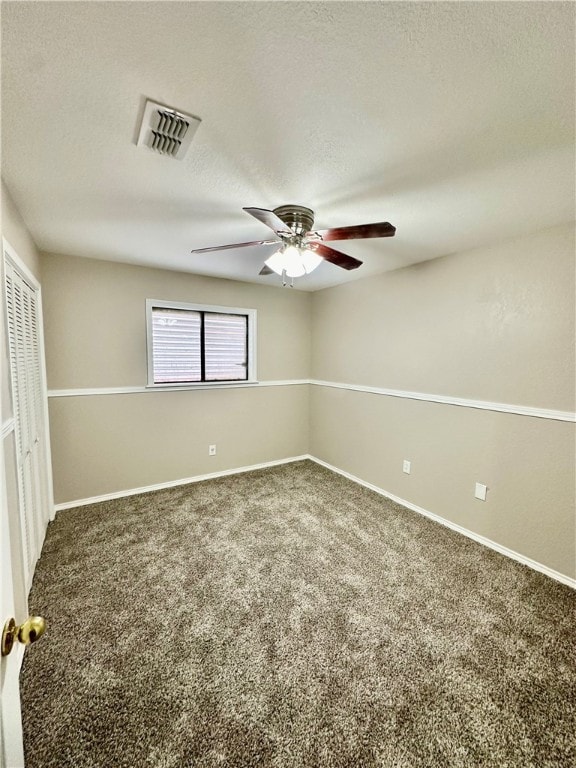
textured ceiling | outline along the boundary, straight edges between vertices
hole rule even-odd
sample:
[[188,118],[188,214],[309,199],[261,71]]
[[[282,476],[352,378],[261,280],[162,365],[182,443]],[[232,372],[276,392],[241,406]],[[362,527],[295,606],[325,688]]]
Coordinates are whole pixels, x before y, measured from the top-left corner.
[[[396,238],[333,244],[365,262],[353,274],[326,263],[296,284],[299,289],[313,290],[552,226],[574,218],[574,3],[549,2],[418,3],[414,2],[88,2],[2,2],[2,174],[41,250],[167,268],[275,285],[278,276],[257,277],[264,256],[253,248],[192,256],[189,249],[269,237],[269,230],[240,210],[245,206],[269,208],[292,202],[315,209],[318,229],[386,220],[397,226]],[[135,146],[139,119],[147,97],[203,118],[184,161],[167,159]]]

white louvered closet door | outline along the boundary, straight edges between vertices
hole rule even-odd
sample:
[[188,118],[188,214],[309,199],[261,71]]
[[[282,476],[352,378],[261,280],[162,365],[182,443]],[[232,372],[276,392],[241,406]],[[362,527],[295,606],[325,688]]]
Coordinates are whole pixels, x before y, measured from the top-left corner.
[[36,289],[6,260],[6,298],[9,347],[17,452],[17,462],[26,587],[30,587],[35,565],[40,553],[49,516],[45,446],[44,433],[45,429],[42,396],[38,300]]

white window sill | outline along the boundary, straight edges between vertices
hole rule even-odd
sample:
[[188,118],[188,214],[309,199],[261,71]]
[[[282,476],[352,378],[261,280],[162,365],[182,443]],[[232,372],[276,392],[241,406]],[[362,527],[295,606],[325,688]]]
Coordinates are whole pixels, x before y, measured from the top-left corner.
[[201,390],[236,388],[255,386],[259,384],[259,380],[251,380],[216,382],[204,382],[179,384],[175,383],[161,383],[147,384],[146,389],[151,391],[155,390],[164,391]]

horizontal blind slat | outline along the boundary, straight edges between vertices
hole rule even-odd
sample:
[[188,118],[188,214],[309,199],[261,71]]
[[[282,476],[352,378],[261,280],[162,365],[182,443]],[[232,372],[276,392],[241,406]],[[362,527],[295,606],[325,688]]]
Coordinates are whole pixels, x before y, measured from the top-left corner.
[[235,380],[247,380],[247,315],[230,315],[211,313],[205,315],[205,342],[206,350],[205,357],[206,379],[210,381]]
[[[184,382],[202,382],[201,339],[201,311],[173,308],[160,308],[152,307],[152,320],[153,375],[155,383]],[[205,381],[238,381],[247,380],[248,362],[248,315],[208,312],[204,313],[204,357]]]
[[186,382],[196,382],[201,381],[200,339],[201,319],[200,313],[184,310],[157,308],[153,308],[152,313],[153,378],[155,383]]

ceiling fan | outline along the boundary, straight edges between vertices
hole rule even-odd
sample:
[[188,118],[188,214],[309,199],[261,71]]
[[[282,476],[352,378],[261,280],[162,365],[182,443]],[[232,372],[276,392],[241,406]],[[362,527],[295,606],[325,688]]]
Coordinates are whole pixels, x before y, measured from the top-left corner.
[[296,205],[283,205],[272,210],[250,207],[242,209],[260,221],[274,232],[278,238],[204,248],[192,250],[191,253],[201,253],[246,247],[277,245],[276,249],[266,260],[259,275],[267,275],[275,272],[283,278],[283,284],[286,285],[286,277],[293,279],[310,273],[323,261],[327,261],[347,270],[357,269],[362,262],[325,244],[328,241],[389,237],[395,234],[395,227],[387,222],[383,222],[320,230],[313,230],[314,212],[308,208]]

